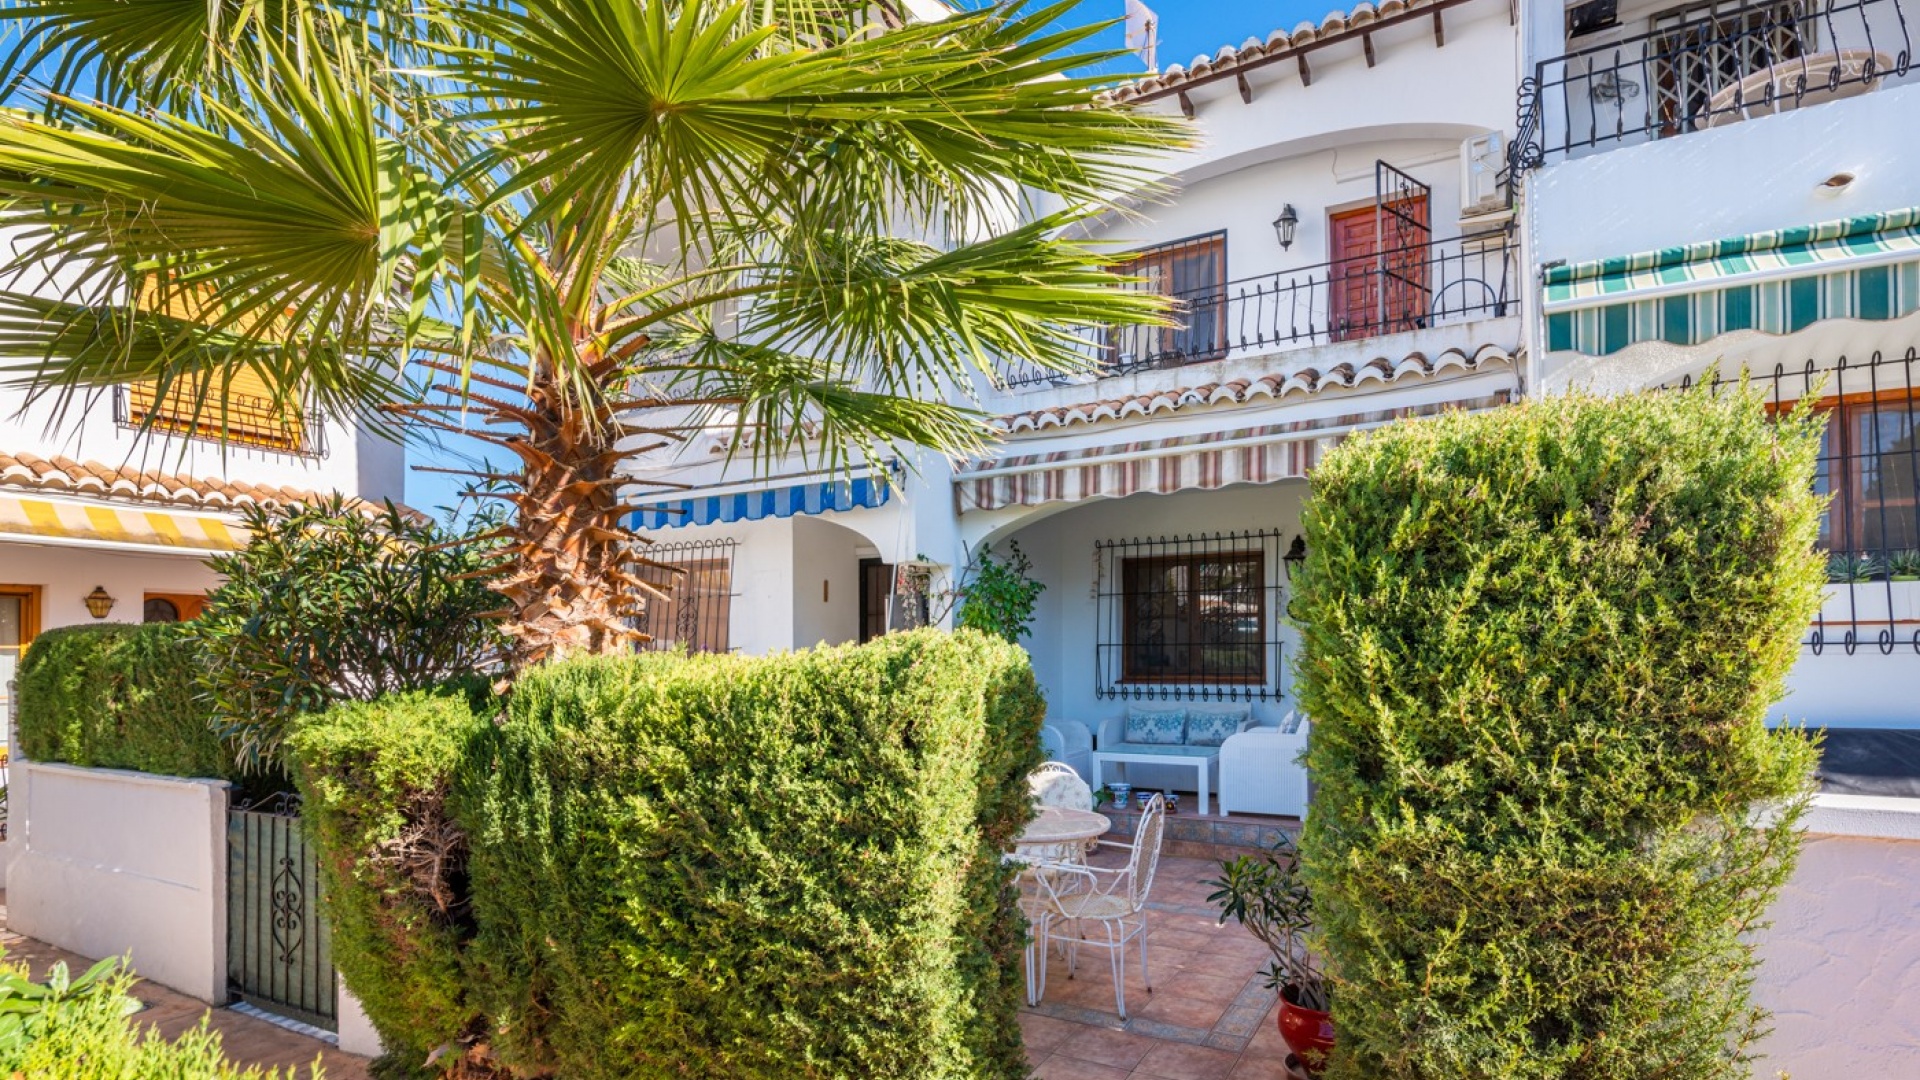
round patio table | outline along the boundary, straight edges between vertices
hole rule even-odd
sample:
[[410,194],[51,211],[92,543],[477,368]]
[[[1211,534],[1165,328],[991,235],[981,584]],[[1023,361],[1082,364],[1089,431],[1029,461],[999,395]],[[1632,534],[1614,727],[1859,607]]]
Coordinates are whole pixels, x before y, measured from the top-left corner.
[[1060,845],[1095,839],[1105,834],[1111,826],[1110,819],[1098,813],[1053,806],[1040,807],[1035,818],[1016,841],[1016,852],[1023,848]]

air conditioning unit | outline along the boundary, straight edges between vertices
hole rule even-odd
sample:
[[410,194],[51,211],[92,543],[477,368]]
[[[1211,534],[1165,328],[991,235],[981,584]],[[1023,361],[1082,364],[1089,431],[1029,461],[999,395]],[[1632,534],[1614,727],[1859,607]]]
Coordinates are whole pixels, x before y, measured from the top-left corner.
[[1502,174],[1506,165],[1504,136],[1499,130],[1464,139],[1461,150],[1461,214],[1468,217],[1504,209],[1506,204]]

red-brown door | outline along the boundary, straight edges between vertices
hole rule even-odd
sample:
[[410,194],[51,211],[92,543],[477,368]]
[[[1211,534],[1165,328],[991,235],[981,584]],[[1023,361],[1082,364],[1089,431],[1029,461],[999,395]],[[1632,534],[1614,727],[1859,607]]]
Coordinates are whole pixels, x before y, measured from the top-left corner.
[[1397,203],[1391,210],[1370,206],[1331,215],[1330,328],[1332,340],[1351,340],[1409,329],[1422,324],[1426,313],[1427,280],[1426,223],[1429,219],[1427,199],[1424,195]]

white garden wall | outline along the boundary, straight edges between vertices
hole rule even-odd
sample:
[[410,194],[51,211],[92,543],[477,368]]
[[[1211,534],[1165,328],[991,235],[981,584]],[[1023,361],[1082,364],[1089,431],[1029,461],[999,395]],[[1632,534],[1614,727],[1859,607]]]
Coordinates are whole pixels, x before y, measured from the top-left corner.
[[90,957],[130,956],[133,969],[143,977],[216,1005],[227,1001],[226,818],[229,785],[223,781],[164,777],[127,771],[20,762],[11,769],[12,820],[16,829],[6,881],[9,928],[17,933]]

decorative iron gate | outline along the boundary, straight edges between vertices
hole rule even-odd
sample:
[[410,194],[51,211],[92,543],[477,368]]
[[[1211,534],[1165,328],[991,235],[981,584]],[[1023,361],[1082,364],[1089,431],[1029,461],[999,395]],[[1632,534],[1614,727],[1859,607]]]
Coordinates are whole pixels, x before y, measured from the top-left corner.
[[317,856],[301,828],[296,797],[283,795],[228,811],[228,961],[230,989],[237,998],[277,1014],[330,1030],[336,1027],[336,982],[331,953],[329,929],[321,913]]
[[1430,209],[1431,187],[1383,160],[1376,160],[1376,201],[1377,324],[1383,334],[1426,327],[1431,301],[1428,278],[1428,255],[1431,244]]

